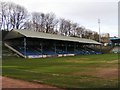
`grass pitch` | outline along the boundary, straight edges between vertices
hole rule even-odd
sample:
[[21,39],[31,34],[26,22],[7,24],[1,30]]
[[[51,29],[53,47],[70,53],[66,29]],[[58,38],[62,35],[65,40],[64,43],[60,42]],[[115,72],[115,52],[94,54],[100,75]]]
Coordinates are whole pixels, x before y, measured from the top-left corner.
[[118,77],[117,73],[118,67],[118,55],[116,54],[103,54],[101,55],[85,55],[70,57],[50,58],[32,59],[26,59],[14,57],[3,57],[2,66],[3,73],[2,71],[3,76],[7,76],[10,77],[24,80],[33,82],[46,84],[54,86],[61,88],[114,88],[118,87]]

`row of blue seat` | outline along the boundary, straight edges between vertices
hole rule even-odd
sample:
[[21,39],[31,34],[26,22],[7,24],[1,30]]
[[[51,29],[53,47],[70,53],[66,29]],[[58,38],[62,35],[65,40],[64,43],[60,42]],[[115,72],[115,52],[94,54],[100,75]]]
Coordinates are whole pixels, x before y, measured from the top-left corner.
[[14,48],[24,55],[28,56],[31,55],[42,55],[43,54],[44,55],[49,55],[62,54],[69,54],[82,55],[96,54],[103,54],[101,52],[97,52],[93,50],[87,49],[87,50],[83,48],[80,48],[74,51],[70,50],[72,51],[69,50],[67,51],[60,49],[56,49],[56,53],[55,50],[48,48],[50,49],[44,48],[46,49],[42,50],[42,53],[41,53],[41,49],[38,47],[34,48],[30,47],[27,47],[25,51],[24,48],[25,47],[17,46],[15,47]]

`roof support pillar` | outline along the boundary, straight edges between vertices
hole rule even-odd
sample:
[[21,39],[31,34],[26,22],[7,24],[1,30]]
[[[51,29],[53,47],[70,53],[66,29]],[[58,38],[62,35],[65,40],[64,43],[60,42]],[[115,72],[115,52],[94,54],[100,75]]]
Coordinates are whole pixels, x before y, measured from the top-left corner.
[[68,48],[67,46],[68,46],[66,42],[65,46],[65,50],[67,53],[68,49],[67,51]]
[[74,54],[76,49],[76,44],[74,42]]
[[100,52],[102,52],[102,44],[100,44]]
[[40,44],[41,48],[41,53],[43,58],[43,43],[41,42]]
[[26,50],[27,45],[26,41],[26,37],[24,37],[24,51],[25,59],[27,57],[26,53],[27,49]]
[[56,43],[54,43],[55,53],[56,54],[57,54],[56,51],[57,50]]

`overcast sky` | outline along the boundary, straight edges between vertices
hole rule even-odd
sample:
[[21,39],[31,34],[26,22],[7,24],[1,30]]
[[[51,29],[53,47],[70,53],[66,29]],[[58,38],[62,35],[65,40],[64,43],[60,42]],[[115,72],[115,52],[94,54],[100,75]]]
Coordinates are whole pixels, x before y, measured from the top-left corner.
[[71,21],[76,22],[80,24],[78,25],[85,26],[85,28],[90,29],[93,31],[99,31],[98,28],[98,17],[101,21],[101,33],[110,33],[110,36],[118,36],[118,1],[120,0],[0,0],[1,1],[10,1],[23,6],[30,12],[40,12],[47,13],[51,12],[55,13],[58,18],[63,18],[73,20]]

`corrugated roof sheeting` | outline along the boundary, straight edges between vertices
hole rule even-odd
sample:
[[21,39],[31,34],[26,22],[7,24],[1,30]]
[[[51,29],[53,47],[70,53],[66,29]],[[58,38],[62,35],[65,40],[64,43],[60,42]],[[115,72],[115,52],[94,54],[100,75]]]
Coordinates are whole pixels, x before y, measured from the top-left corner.
[[49,39],[56,40],[69,41],[82,43],[97,44],[102,44],[98,42],[90,39],[86,39],[73,37],[64,36],[51,34],[39,32],[31,31],[25,29],[23,30],[13,30],[8,33],[5,38],[5,40],[8,39],[10,39],[22,37],[27,36],[25,37],[38,38]]

